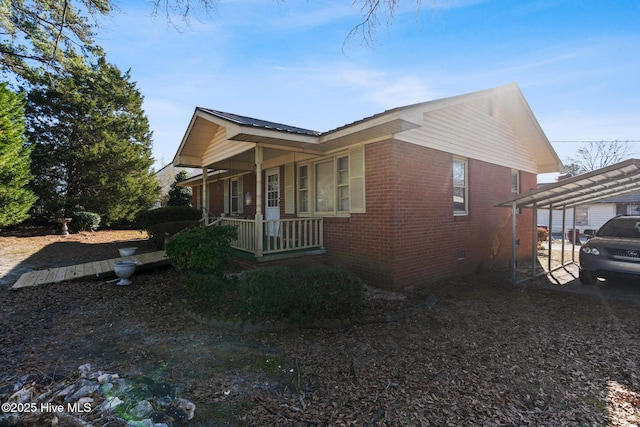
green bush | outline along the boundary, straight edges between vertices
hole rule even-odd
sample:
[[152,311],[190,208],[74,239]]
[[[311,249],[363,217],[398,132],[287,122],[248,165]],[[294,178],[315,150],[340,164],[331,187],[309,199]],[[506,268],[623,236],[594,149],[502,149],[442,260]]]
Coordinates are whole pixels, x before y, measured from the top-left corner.
[[291,296],[295,278],[292,269],[285,267],[270,267],[251,270],[244,272],[242,285],[240,289],[240,297],[242,302],[242,306],[241,310],[244,317],[252,319],[267,317],[284,317],[291,311]]
[[198,273],[223,277],[232,260],[232,256],[230,243],[237,238],[237,228],[232,226],[209,226],[188,229],[174,236],[166,243],[165,248],[167,255],[173,266],[178,272],[185,276]]
[[187,221],[179,221],[157,224],[147,228],[147,232],[149,236],[149,240],[159,249],[164,249],[165,241],[179,232],[189,228],[195,227],[199,224],[197,220],[189,220]]
[[278,318],[287,318],[294,322],[305,323],[314,319],[323,319],[349,317],[361,312],[364,295],[364,286],[358,277],[348,271],[324,266],[319,266],[306,270],[296,277],[290,268],[282,267],[272,267],[246,271],[240,288],[241,312],[245,319]]
[[361,312],[364,296],[364,285],[358,277],[348,271],[328,266],[317,266],[306,270],[301,273],[296,284],[292,298],[295,309],[293,315],[301,319],[299,320],[347,317]]
[[197,273],[193,273],[186,278],[185,282],[188,293],[192,297],[203,300],[209,300],[214,299],[227,292],[234,290],[236,286],[234,282],[218,276],[207,274]]
[[69,226],[72,230],[77,231],[96,231],[99,227],[101,220],[100,215],[96,213],[84,211],[74,211],[71,215],[72,220]]
[[167,207],[143,211],[138,214],[135,219],[135,224],[141,229],[148,230],[148,228],[158,224],[183,221],[200,220],[202,217],[202,212],[196,208],[185,206],[170,206],[172,207]]

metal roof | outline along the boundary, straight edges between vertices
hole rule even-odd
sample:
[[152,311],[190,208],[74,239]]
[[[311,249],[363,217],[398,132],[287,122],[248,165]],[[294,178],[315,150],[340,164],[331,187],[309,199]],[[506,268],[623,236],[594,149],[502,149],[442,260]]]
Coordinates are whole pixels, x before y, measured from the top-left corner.
[[500,202],[494,205],[500,207],[513,207],[514,201],[517,208],[530,207],[572,207],[586,204],[617,196],[640,191],[640,159],[630,159],[625,161],[590,172],[561,180],[555,183],[549,184],[537,189],[526,192],[504,201]]
[[311,130],[268,121],[239,115],[201,107],[196,107],[197,110],[200,110],[212,115],[239,125],[250,126],[258,128],[280,131],[303,135],[318,136],[322,133]]

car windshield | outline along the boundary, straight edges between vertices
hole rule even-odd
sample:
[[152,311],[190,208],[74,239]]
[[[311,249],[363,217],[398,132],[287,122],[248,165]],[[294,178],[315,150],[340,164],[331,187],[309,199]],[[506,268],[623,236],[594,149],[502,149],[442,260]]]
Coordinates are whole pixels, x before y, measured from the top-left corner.
[[640,219],[636,218],[618,218],[607,223],[598,231],[597,235],[601,237],[635,238],[640,238]]

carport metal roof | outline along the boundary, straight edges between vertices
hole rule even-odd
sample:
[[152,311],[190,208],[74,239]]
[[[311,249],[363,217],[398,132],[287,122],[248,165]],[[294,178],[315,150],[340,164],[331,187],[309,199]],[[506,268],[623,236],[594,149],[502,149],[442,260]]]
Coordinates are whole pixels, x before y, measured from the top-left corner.
[[[630,159],[625,161],[587,173],[561,180],[556,183],[545,185],[540,188],[526,192],[496,204],[495,207],[512,207],[512,244],[511,279],[513,283],[522,282],[516,280],[517,210],[521,208],[533,208],[534,212],[532,227],[532,248],[531,255],[532,259],[531,274],[526,280],[535,277],[535,264],[537,256],[537,241],[536,236],[538,208],[548,208],[550,212],[549,218],[550,226],[552,222],[552,209],[563,209],[563,236],[564,234],[564,219],[566,209],[617,196],[640,191],[640,159]],[[551,231],[549,237],[548,271],[544,273],[551,273]],[[564,259],[564,240],[563,238],[561,264],[560,268],[565,266]],[[575,225],[575,208],[573,214],[573,235],[576,236]],[[573,250],[571,262],[575,262]]]
[[640,191],[640,159],[631,159],[587,173],[561,180],[555,183],[545,185],[537,189],[526,192],[494,205],[501,207],[513,207],[513,203],[516,202],[516,208],[532,207],[536,206],[540,208],[547,207],[564,207],[568,208],[590,203],[611,197],[625,194]]

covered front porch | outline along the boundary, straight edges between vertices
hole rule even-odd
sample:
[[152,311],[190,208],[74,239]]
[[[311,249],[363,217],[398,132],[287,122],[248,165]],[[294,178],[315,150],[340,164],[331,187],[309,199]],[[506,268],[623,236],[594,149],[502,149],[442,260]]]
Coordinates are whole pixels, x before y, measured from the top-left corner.
[[262,262],[301,256],[324,254],[325,250],[323,240],[323,218],[297,218],[261,220],[254,218],[235,218],[223,216],[218,218],[208,218],[209,226],[224,225],[237,227],[238,233],[238,238],[230,244],[237,251],[236,256],[258,262]]
[[324,152],[317,149],[317,132],[201,108],[197,108],[180,147],[173,162],[174,166],[201,169],[203,173],[179,184],[194,189],[193,206],[202,209],[202,222],[208,226],[229,225],[238,228],[238,239],[231,244],[238,255],[258,262],[304,255],[325,253],[323,233],[323,218],[305,210],[300,216],[297,204],[304,202],[296,197],[301,185],[295,181],[295,168],[297,163],[324,156]]

